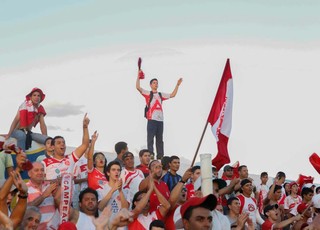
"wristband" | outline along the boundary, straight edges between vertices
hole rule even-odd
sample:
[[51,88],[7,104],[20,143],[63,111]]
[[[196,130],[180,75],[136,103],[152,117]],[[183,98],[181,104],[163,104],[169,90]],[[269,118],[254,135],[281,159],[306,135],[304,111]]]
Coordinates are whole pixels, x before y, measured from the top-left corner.
[[27,199],[28,197],[28,193],[26,193],[23,195],[19,194],[18,197],[22,199]]
[[187,183],[181,179],[182,180],[178,181],[184,184]]

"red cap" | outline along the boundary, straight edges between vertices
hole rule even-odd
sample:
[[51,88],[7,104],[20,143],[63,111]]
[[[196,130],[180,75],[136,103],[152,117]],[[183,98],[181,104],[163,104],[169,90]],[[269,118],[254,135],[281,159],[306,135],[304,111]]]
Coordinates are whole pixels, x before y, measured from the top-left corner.
[[298,186],[297,182],[294,181],[289,184],[289,185],[291,189],[293,185],[297,185]]
[[214,210],[217,204],[217,199],[215,195],[211,194],[208,195],[208,196],[200,198],[196,197],[193,197],[191,198],[182,205],[180,210],[181,216],[183,219],[185,212],[186,212],[188,208],[195,206],[199,206],[207,208],[211,211]]
[[36,88],[36,87],[32,89],[30,93],[26,95],[26,100],[30,100],[31,98],[32,93],[37,92],[39,92],[41,96],[41,98],[40,102],[41,102],[45,99],[45,95],[41,89],[40,88]]
[[301,203],[297,206],[297,211],[300,215],[301,214],[308,208],[308,204],[303,202]]
[[65,222],[59,225],[58,230],[77,230],[77,228],[75,224],[72,222],[69,221]]

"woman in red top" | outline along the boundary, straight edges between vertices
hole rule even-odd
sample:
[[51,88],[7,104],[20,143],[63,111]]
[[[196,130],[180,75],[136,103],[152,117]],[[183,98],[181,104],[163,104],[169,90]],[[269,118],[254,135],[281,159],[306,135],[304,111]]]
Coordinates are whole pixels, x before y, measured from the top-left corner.
[[88,187],[89,187],[95,190],[99,188],[100,188],[104,181],[107,181],[106,176],[107,161],[105,155],[101,152],[97,152],[93,155],[95,143],[98,137],[98,134],[96,130],[92,136],[91,143],[88,154],[88,161],[87,165],[88,173]]

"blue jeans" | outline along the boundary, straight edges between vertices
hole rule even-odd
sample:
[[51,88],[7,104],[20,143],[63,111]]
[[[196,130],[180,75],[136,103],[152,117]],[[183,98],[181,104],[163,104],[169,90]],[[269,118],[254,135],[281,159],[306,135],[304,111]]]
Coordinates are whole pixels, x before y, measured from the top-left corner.
[[163,157],[164,153],[163,131],[163,122],[159,121],[152,120],[148,120],[147,127],[147,146],[150,153],[154,153],[154,147],[153,149],[154,141],[154,136],[156,139],[156,143],[157,159],[161,159]]
[[[26,139],[26,133],[24,131],[17,129],[12,132],[11,137],[15,138],[17,141],[17,146],[21,148],[24,152],[25,151]],[[33,140],[41,144],[45,144],[45,141],[48,136],[36,133],[32,133],[31,135],[32,139]]]

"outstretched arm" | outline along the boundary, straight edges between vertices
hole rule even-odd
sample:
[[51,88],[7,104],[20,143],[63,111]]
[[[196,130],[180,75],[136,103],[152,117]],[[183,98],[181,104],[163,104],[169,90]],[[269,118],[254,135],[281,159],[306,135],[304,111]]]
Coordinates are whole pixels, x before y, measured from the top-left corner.
[[[0,191],[0,211],[7,215],[8,214],[7,201],[7,197],[10,191],[12,185],[14,181],[12,177],[10,175],[2,187]],[[21,151],[21,153],[16,156],[17,167],[15,170],[18,174],[21,170],[22,172],[22,166],[26,161],[27,158],[25,153]]]
[[75,149],[75,153],[78,158],[79,158],[84,154],[87,149],[89,145],[89,135],[88,128],[90,121],[91,120],[87,117],[87,113],[86,113],[83,120],[83,133],[82,144],[78,147]]
[[234,191],[234,187],[238,184],[240,184],[240,179],[238,178],[234,178],[236,179],[231,180],[230,184],[227,186],[221,189],[219,189],[219,195],[223,195],[232,193]]
[[303,218],[300,214],[297,215],[292,217],[279,223],[277,223],[273,225],[273,229],[278,228],[283,228],[296,221],[298,221]]
[[161,193],[156,187],[157,186],[154,186],[154,190],[161,205],[159,208],[159,211],[162,217],[165,217],[168,212],[170,208],[170,203],[168,201]]
[[15,120],[13,120],[8,133],[5,137],[5,139],[8,139],[12,134],[12,133],[17,127],[20,120],[20,115],[19,111],[18,111],[14,119]]
[[149,188],[147,192],[140,201],[135,207],[132,211],[133,215],[133,219],[137,218],[137,216],[141,213],[143,209],[147,204],[149,200],[150,196],[153,191],[154,187],[154,183],[153,180],[150,184]]
[[150,181],[152,179],[151,177],[150,179],[151,175],[150,173],[146,178],[141,181],[139,185],[139,189],[140,191],[143,190],[147,190],[150,184],[151,184]]
[[192,173],[191,168],[188,168],[182,177],[182,182],[181,181],[177,183],[173,189],[170,194],[169,201],[169,202],[171,206],[170,210],[174,209],[175,206],[178,200],[181,193],[182,188],[184,187],[184,183],[183,182],[185,182],[190,178]]
[[27,206],[28,189],[19,172],[14,171],[10,173],[14,184],[19,191],[19,199],[16,206],[15,207],[10,216],[11,221],[12,220],[14,228],[15,230],[20,224],[24,216]]
[[99,134],[95,131],[91,138],[91,143],[88,153],[88,159],[87,168],[90,173],[92,171],[94,166],[93,161],[93,155],[94,151],[95,143],[97,139]]
[[183,79],[181,77],[177,82],[177,83],[173,91],[170,95],[170,99],[171,98],[175,97],[178,91],[178,89],[180,85],[181,84]]
[[40,114],[40,116],[39,120],[41,133],[44,135],[47,135],[47,127],[45,123],[44,116],[43,114]]
[[4,228],[2,228],[8,230],[12,230],[14,229],[13,227],[13,223],[11,219],[6,215],[2,212],[0,210],[0,224],[3,225]]
[[140,80],[139,76],[142,72],[142,70],[139,70],[138,73],[136,81],[136,89],[141,93],[142,93],[142,89],[140,85]]

